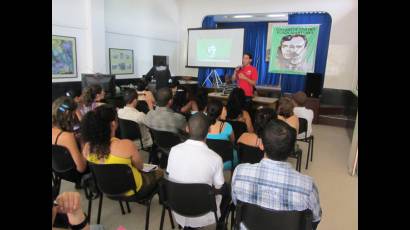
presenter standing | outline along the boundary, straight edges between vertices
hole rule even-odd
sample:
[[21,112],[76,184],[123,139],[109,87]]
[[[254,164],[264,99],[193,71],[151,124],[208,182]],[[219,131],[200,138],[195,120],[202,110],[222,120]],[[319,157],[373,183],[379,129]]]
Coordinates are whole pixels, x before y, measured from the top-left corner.
[[253,66],[251,65],[252,59],[252,55],[249,53],[244,53],[242,60],[242,65],[235,68],[234,75],[233,73],[232,80],[234,81],[236,80],[239,87],[244,90],[246,98],[247,107],[246,110],[250,110],[251,108],[252,98],[254,95],[254,88],[256,84],[258,78],[258,74],[257,69]]

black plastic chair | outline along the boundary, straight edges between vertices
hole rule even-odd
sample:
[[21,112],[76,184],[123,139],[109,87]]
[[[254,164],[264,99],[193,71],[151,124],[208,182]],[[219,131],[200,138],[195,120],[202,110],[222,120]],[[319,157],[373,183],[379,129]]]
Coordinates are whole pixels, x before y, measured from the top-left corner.
[[298,118],[299,120],[299,130],[298,132],[299,134],[304,132],[305,133],[305,137],[302,139],[297,139],[297,141],[305,142],[308,143],[308,150],[306,164],[305,169],[308,169],[309,157],[311,162],[313,159],[313,153],[314,137],[313,135],[307,136],[308,125],[308,121],[306,119],[302,118]]
[[242,143],[238,143],[238,153],[239,163],[249,163],[253,164],[255,163],[259,163],[260,161],[264,156],[264,152],[257,147],[247,145]]
[[312,211],[307,209],[302,211],[281,211],[273,210],[262,207],[256,205],[243,202],[238,200],[236,207],[235,225],[235,229],[240,229],[240,223],[244,224],[248,230],[262,230],[266,229],[285,230],[312,230]]
[[230,161],[232,162],[231,173],[231,177],[233,174],[233,169],[234,171],[233,162],[233,146],[232,142],[224,140],[208,139],[206,139],[206,143],[208,147],[209,148],[216,152],[217,154],[221,156],[223,162]]
[[247,132],[247,127],[245,123],[240,121],[227,120],[228,123],[232,126],[235,138],[235,143],[237,143],[237,141],[239,138],[243,133]]
[[[96,164],[90,163],[90,168],[98,187],[101,192],[99,203],[98,212],[97,224],[100,224],[101,214],[102,208],[103,194],[107,196],[110,199],[114,200],[119,201],[123,213],[124,215],[124,210],[121,202],[126,202],[128,212],[131,212],[128,202],[136,202],[143,205],[147,207],[146,213],[145,228],[147,230],[149,229],[149,225],[150,207],[153,196],[157,193],[157,189],[145,196],[141,197],[136,190],[136,186],[132,170],[128,165],[120,164]],[[135,193],[131,196],[126,196],[126,192],[132,191]]]
[[157,148],[162,155],[161,158],[162,160],[160,166],[162,168],[166,168],[167,166],[167,161],[169,154],[170,151],[172,147],[179,144],[183,141],[180,135],[171,132],[155,130],[150,128],[150,131],[153,142],[155,146],[154,148]]
[[160,230],[162,230],[163,226],[165,213],[165,209],[171,210],[182,216],[187,217],[198,217],[206,214],[210,212],[214,213],[215,222],[218,229],[218,224],[226,224],[226,220],[219,220],[217,216],[217,208],[215,196],[217,194],[214,188],[207,184],[193,183],[191,184],[174,182],[165,177],[160,181],[160,186],[159,193],[160,201],[163,206],[160,225]]
[[52,174],[53,184],[58,195],[59,194],[61,185],[61,180],[64,180],[78,184],[81,182],[82,175],[76,170],[76,166],[73,160],[69,151],[66,147],[59,145],[52,145]]
[[143,145],[141,132],[140,129],[140,125],[137,123],[133,121],[124,119],[118,119],[120,130],[121,139],[128,139],[132,141],[139,140],[140,142],[141,149],[146,150]]

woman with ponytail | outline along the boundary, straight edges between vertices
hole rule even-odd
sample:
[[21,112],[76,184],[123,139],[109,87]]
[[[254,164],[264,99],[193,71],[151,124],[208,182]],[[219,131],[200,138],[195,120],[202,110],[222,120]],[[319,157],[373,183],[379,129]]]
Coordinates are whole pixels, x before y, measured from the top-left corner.
[[80,173],[85,173],[87,166],[86,159],[82,155],[78,146],[74,132],[74,127],[78,124],[78,120],[75,113],[77,106],[75,102],[69,97],[65,96],[57,98],[53,103],[52,106],[52,145],[59,145],[65,147],[69,152],[76,166],[77,171]]
[[[146,195],[156,189],[159,180],[163,175],[163,170],[155,170],[148,173],[142,172],[143,166],[143,160],[136,146],[131,140],[115,138],[116,129],[118,128],[117,114],[115,108],[109,105],[103,105],[87,113],[83,118],[81,122],[81,135],[85,144],[83,151],[84,156],[91,162],[97,164],[124,164],[129,166],[132,170],[138,194],[142,196]],[[134,191],[129,191],[127,195],[132,196]]]

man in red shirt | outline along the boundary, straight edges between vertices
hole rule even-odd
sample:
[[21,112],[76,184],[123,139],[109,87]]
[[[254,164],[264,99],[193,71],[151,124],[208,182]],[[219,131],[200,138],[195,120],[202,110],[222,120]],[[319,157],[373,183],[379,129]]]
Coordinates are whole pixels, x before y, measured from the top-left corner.
[[243,55],[242,62],[242,66],[238,66],[235,70],[233,75],[232,78],[233,81],[237,80],[238,84],[238,86],[244,90],[245,94],[245,96],[249,97],[253,97],[254,93],[253,90],[258,78],[258,74],[257,69],[253,66],[251,64],[252,60],[252,56],[250,53],[246,53]]

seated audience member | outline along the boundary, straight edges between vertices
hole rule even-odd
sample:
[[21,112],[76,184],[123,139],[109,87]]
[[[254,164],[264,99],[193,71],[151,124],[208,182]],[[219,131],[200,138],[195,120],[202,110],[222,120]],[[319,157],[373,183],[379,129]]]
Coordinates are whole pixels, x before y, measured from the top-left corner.
[[312,177],[299,173],[286,161],[295,144],[296,138],[296,131],[283,121],[279,120],[273,120],[267,124],[261,135],[262,139],[261,149],[264,149],[265,155],[260,163],[252,164],[247,163],[238,165],[234,172],[232,182],[232,201],[236,204],[238,200],[274,210],[294,210],[301,211],[309,208],[313,214],[313,225],[315,230],[320,220],[322,212],[320,206],[318,190],[314,182]]
[[250,132],[254,132],[254,128],[253,127],[251,118],[249,114],[245,109],[246,99],[243,89],[239,88],[234,88],[232,92],[230,94],[228,98],[227,105],[226,104],[227,114],[226,118],[229,122],[229,120],[236,121],[240,121],[245,123],[247,127],[247,131]]
[[148,82],[144,79],[137,79],[137,85],[138,101],[144,101],[147,103],[149,110],[153,110],[155,103],[155,99],[151,91],[147,90],[147,88]]
[[193,111],[198,111],[197,105],[195,100],[191,100],[190,95],[188,91],[185,87],[181,86],[179,86],[173,98],[172,108],[175,112],[183,114],[190,114],[192,110]]
[[85,173],[87,168],[87,164],[86,160],[81,153],[79,146],[74,133],[74,127],[78,122],[75,112],[76,110],[76,104],[71,98],[64,96],[58,98],[53,102],[52,107],[52,145],[59,145],[67,148],[76,166],[76,170],[80,173]]
[[104,103],[100,102],[104,99],[105,95],[105,92],[100,85],[92,85],[90,86],[85,88],[83,91],[81,98],[81,103],[77,115],[79,117],[80,121],[84,115],[88,112],[95,109],[98,106],[104,104]]
[[[222,158],[207,146],[205,142],[209,126],[209,121],[205,114],[200,113],[196,113],[188,120],[189,139],[186,141],[173,147],[169,154],[167,170],[170,179],[180,183],[205,183],[215,187],[217,189],[221,189],[224,184],[223,167]],[[201,227],[215,223],[214,213],[210,212],[200,217],[190,218],[184,217],[174,213],[175,218],[178,224],[184,227],[191,227],[196,228]],[[224,186],[225,193],[223,196],[219,195],[216,196],[217,211],[218,217],[224,218],[227,213],[227,208],[230,201],[230,196],[227,187]]]
[[74,100],[74,101],[78,106],[81,102],[81,93],[82,93],[80,89],[72,89],[66,92],[66,96],[69,97]]
[[[311,136],[312,130],[312,122],[314,117],[314,113],[313,110],[305,108],[305,104],[307,99],[307,95],[304,92],[300,91],[292,95],[292,98],[294,102],[295,106],[293,110],[294,114],[299,118],[303,118],[307,120],[308,127],[307,128],[307,137]],[[305,132],[298,134],[298,139],[302,139],[305,138]]]
[[[124,92],[124,101],[126,105],[121,109],[118,110],[118,118],[122,119],[127,120],[133,121],[139,124],[139,126],[141,133],[143,146],[146,147],[152,146],[152,141],[150,133],[148,128],[144,125],[142,123],[146,115],[146,114],[137,110],[136,107],[138,100],[138,95],[136,91],[132,89],[129,89]],[[138,146],[139,150],[141,148],[139,139],[138,141],[133,142]]]
[[278,119],[285,121],[287,123],[296,130],[296,133],[298,133],[299,129],[299,121],[297,116],[295,116],[293,111],[294,105],[292,99],[288,97],[281,97],[279,101],[278,110]]
[[170,83],[169,84],[169,88],[170,88],[172,92],[172,95],[173,97],[176,93],[177,89],[180,85],[179,81],[176,78],[172,78]]
[[172,132],[177,134],[185,132],[186,128],[186,120],[184,116],[178,113],[176,113],[171,109],[172,103],[172,94],[170,88],[162,88],[156,91],[156,108],[153,110],[148,112],[143,122],[147,126],[155,130]]
[[52,227],[54,224],[57,213],[66,214],[67,216],[70,227],[70,229],[87,230],[91,229],[89,223],[88,225],[87,219],[81,207],[81,198],[79,192],[65,192],[59,195],[58,195],[55,201],[56,202],[52,201]]
[[[155,170],[148,173],[142,172],[143,166],[143,160],[136,146],[132,141],[125,139],[121,139],[115,138],[116,129],[118,127],[117,114],[115,109],[109,105],[103,105],[98,107],[94,110],[87,113],[84,117],[81,124],[81,133],[85,143],[83,153],[90,162],[97,164],[121,164],[128,165],[132,170],[136,186],[136,190],[141,197],[147,195],[156,189],[158,182],[163,175],[163,170]],[[130,196],[134,194],[133,191],[130,191],[126,194]]]
[[[210,127],[208,132],[207,139],[224,140],[231,141],[233,144],[235,140],[233,129],[231,125],[223,120],[224,115],[225,117],[226,111],[221,101],[213,100],[208,103],[207,108],[207,115],[210,120]],[[232,162],[227,160],[224,164],[224,170],[229,170],[232,166]],[[238,164],[239,160],[238,159],[236,150],[234,148],[234,165]]]
[[206,108],[208,101],[208,93],[206,89],[207,88],[202,88],[202,87],[197,89],[194,100],[195,100],[197,108],[196,109],[198,110],[193,109],[191,112],[191,114],[194,114],[198,112],[201,112],[206,114]]
[[261,139],[261,135],[263,130],[268,123],[272,120],[273,120],[277,119],[277,115],[275,111],[273,109],[269,108],[263,108],[256,111],[254,124],[255,132],[256,133],[251,133],[247,132],[242,134],[238,140],[238,143],[241,143],[249,146],[256,147],[260,147]]

